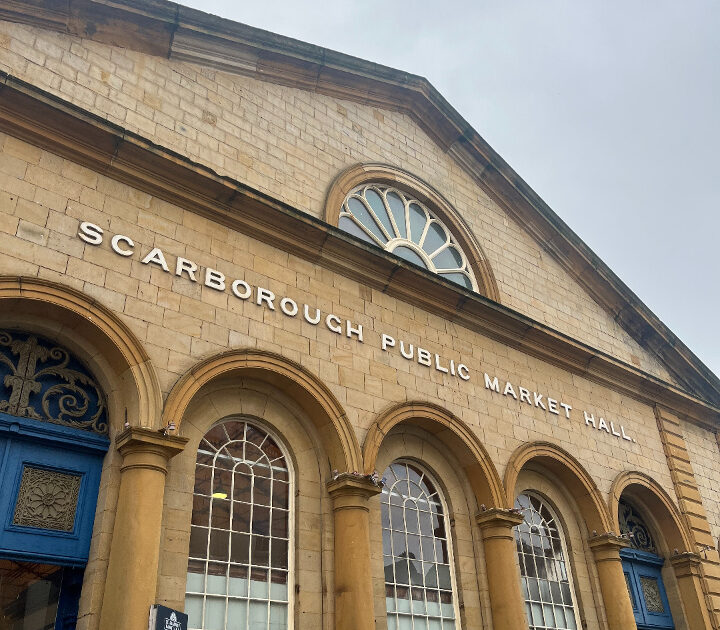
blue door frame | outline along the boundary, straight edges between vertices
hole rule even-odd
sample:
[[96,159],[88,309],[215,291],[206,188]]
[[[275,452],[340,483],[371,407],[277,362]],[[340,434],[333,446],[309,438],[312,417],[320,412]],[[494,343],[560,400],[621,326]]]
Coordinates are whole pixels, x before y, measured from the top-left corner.
[[620,553],[638,630],[668,630],[673,629],[674,625],[661,573],[664,562],[663,558],[655,554],[634,549],[623,549]]
[[[82,430],[0,413],[0,477],[3,481],[0,488],[0,556],[17,560],[80,567],[87,563],[103,459],[109,445],[107,437]],[[18,525],[14,523],[15,506],[24,470],[29,468],[81,477],[74,522],[70,531]]]

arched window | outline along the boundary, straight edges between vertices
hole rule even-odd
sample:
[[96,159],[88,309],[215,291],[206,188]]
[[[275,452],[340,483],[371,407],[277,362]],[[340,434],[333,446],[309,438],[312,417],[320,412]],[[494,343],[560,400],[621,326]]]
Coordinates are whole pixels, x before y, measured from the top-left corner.
[[428,207],[412,196],[398,189],[381,184],[372,183],[356,187],[345,197],[339,217],[338,226],[345,231],[372,244],[376,245],[465,288],[477,291],[478,286],[466,255],[450,230]]
[[456,604],[454,572],[452,563],[451,542],[443,499],[428,475],[413,463],[395,462],[384,473],[385,483],[381,499],[384,563],[388,629],[393,630],[447,630],[456,628]]
[[196,468],[186,594],[186,611],[189,616],[189,628],[198,630],[253,629],[281,630],[290,627],[292,572],[292,532],[290,515],[292,508],[292,477],[287,458],[278,442],[263,429],[247,421],[233,418],[214,426],[202,439],[198,449]]
[[520,567],[522,587],[526,603],[526,612],[530,630],[545,630],[554,629],[575,630],[578,626],[573,598],[571,577],[565,558],[564,544],[561,529],[550,507],[537,495],[526,493],[518,495],[515,505],[523,514],[524,520],[515,530],[515,535]]

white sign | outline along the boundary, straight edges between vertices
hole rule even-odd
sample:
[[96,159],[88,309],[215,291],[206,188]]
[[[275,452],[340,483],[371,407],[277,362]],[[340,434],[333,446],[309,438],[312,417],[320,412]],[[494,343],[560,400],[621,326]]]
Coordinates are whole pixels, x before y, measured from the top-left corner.
[[[301,317],[311,325],[323,325],[331,332],[364,343],[363,326],[331,313],[323,313],[319,308],[304,304],[300,305],[290,297],[278,297],[270,290],[259,286],[254,287],[241,279],[229,279],[220,271],[206,267],[201,272],[201,267],[191,260],[181,257],[175,257],[174,265],[168,264],[168,257],[160,248],[156,247],[142,253],[141,263],[159,268],[163,271],[221,292],[229,291],[236,299],[252,302],[271,311],[279,311],[288,318]],[[395,352],[405,359],[464,381],[471,381],[471,372],[466,364],[443,356],[381,332],[381,349],[386,352]],[[572,406],[560,400],[507,381],[501,383],[497,377],[484,373],[485,389],[517,401],[519,405],[525,404],[535,409],[541,409],[547,413],[571,419]],[[614,421],[607,421],[601,416],[583,410],[583,418],[586,426],[627,441],[636,442],[626,432],[623,425],[616,425]],[[91,246],[101,246],[105,239],[105,231],[98,225],[85,221],[80,224],[78,237]],[[130,237],[117,233],[110,240],[110,248],[119,256],[128,257],[136,255],[136,245]]]

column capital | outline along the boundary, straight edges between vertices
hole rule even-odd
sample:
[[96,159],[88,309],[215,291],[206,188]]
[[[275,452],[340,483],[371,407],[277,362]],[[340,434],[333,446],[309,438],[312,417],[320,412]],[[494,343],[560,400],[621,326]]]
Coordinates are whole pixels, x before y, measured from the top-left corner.
[[327,490],[334,503],[334,509],[350,508],[354,507],[356,508],[367,509],[367,501],[372,497],[382,492],[382,485],[374,481],[368,476],[349,473],[343,473],[338,475],[327,483]]
[[491,508],[476,514],[475,520],[481,531],[481,535],[485,539],[501,537],[504,538],[514,539],[514,534],[512,529],[523,522],[524,518],[522,514],[514,510],[499,508]]
[[674,570],[677,577],[692,576],[701,576],[701,569],[702,559],[699,554],[692,552],[683,552],[672,555],[670,559],[670,563]]
[[123,462],[121,466],[122,471],[133,468],[146,468],[156,470],[165,474],[167,470],[167,462],[173,457],[183,451],[188,441],[186,437],[167,435],[152,429],[140,427],[129,427],[115,437],[116,447],[123,457]]
[[610,532],[604,534],[593,536],[588,540],[589,545],[594,555],[597,563],[604,560],[620,560],[619,554],[621,550],[630,546],[629,540]]

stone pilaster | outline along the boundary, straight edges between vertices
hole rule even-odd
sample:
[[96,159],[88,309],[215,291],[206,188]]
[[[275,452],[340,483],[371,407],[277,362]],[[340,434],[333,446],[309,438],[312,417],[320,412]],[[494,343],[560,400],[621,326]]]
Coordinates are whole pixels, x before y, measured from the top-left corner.
[[[705,550],[698,556],[700,563],[693,578],[697,584],[692,588],[687,587],[681,593],[686,611],[690,609],[694,610],[704,605],[709,613],[709,626],[696,626],[700,628],[720,629],[720,561],[694,474],[680,421],[677,416],[662,407],[656,406],[655,413],[658,427],[682,516],[696,546],[696,550]],[[691,601],[685,597],[696,598]]]
[[523,515],[509,510],[493,508],[480,513],[476,517],[476,521],[481,531],[483,541],[493,625],[494,630],[517,630],[528,627],[525,611],[525,603],[521,590],[520,577],[517,567],[517,552],[513,528],[523,522]]
[[369,513],[369,499],[381,492],[381,487],[375,484],[366,477],[344,474],[328,483],[327,490],[333,502],[334,524],[334,533],[335,629],[340,630],[375,630],[372,576],[370,560]]
[[100,630],[115,630],[120,627],[126,630],[147,630],[150,606],[155,600],[162,521],[164,489],[169,459],[183,450],[188,439],[176,436],[168,436],[151,429],[130,427],[116,437],[116,446],[122,456],[120,486],[100,621]]
[[687,624],[689,628],[708,629],[712,628],[711,613],[709,607],[705,605],[706,599],[703,589],[703,573],[702,560],[699,554],[687,552],[672,556],[670,562],[674,570],[681,596],[684,605]]
[[630,544],[626,540],[610,533],[590,538],[589,543],[595,559],[602,596],[608,624],[609,630],[627,630],[636,627],[634,615],[619,551]]

